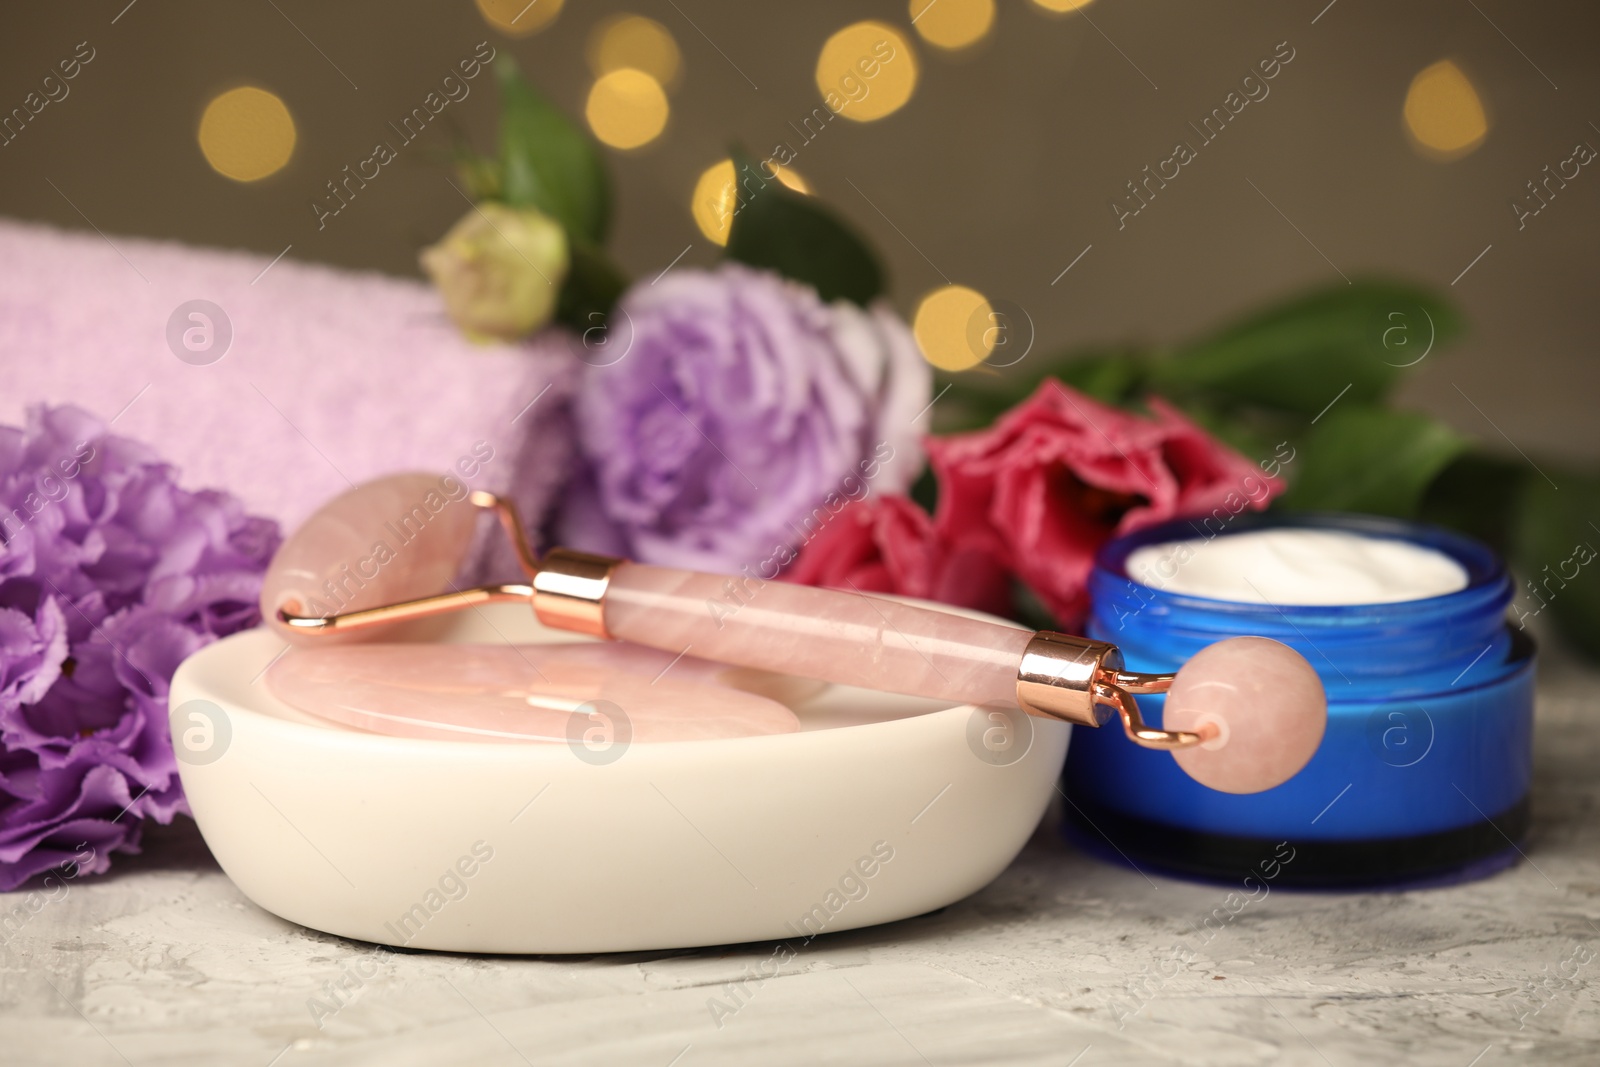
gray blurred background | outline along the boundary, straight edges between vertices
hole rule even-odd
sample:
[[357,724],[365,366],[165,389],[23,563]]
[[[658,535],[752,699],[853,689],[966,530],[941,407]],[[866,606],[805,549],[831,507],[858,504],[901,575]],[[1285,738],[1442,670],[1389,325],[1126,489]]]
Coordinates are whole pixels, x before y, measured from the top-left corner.
[[[1079,14],[1054,16],[1023,0],[1002,0],[993,30],[981,44],[949,56],[914,36],[906,3],[571,0],[551,26],[520,40],[498,33],[469,0],[381,2],[102,0],[12,10],[0,45],[0,109],[14,106],[84,39],[97,51],[70,91],[0,153],[0,214],[58,224],[237,248],[415,276],[416,254],[466,210],[446,180],[450,125],[484,151],[492,148],[498,101],[486,76],[320,233],[309,205],[346,164],[352,165],[482,40],[514,54],[532,81],[577,117],[592,81],[583,48],[599,20],[621,10],[652,16],[674,34],[685,61],[666,134],[638,152],[606,151],[616,178],[615,254],[635,276],[718,258],[688,213],[694,181],[736,139],[764,153],[820,101],[812,74],[822,41],[845,24],[872,16],[903,29],[923,67],[911,103],[882,122],[833,122],[794,162],[814,189],[860,226],[889,263],[893,301],[909,316],[921,294],[949,279],[1026,308],[1037,326],[1039,351],[1123,339],[1176,340],[1302,287],[1378,272],[1444,289],[1464,308],[1472,332],[1462,347],[1420,365],[1403,398],[1496,448],[1574,459],[1600,459],[1595,344],[1600,168],[1586,168],[1520,232],[1509,201],[1582,140],[1600,147],[1594,7],[1479,0],[1394,4],[1365,0],[1205,3],[1098,0]],[[213,172],[196,146],[198,117],[214,94],[244,83],[276,92],[294,115],[300,138],[289,165],[265,180],[240,185]],[[1451,163],[1422,158],[1406,137],[1401,110],[1412,77],[1442,58],[1454,58],[1481,95],[1491,127],[1481,148]],[[1251,105],[1121,232],[1106,202],[1175,143],[1284,40],[1296,51],[1263,101]]]

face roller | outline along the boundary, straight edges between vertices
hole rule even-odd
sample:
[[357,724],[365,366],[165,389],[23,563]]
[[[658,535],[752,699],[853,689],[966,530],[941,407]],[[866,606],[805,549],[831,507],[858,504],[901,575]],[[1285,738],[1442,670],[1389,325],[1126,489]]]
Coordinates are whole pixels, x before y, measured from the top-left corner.
[[[284,544],[268,572],[262,593],[263,616],[295,645],[333,643],[395,623],[505,601],[528,602],[543,625],[732,665],[965,704],[1017,705],[1032,714],[1097,728],[1117,716],[1128,739],[1142,747],[1170,751],[1185,772],[1210,788],[1233,793],[1261,792],[1290,778],[1311,758],[1323,735],[1327,702],[1317,674],[1298,653],[1272,640],[1238,637],[1204,648],[1174,675],[1126,672],[1116,645],[1049,631],[1032,633],[1007,625],[854,592],[727,578],[554,548],[536,560],[515,512],[503,499],[481,491],[449,499],[436,476],[406,474],[382,478],[339,496],[315,514]],[[472,542],[479,509],[494,510],[513,543],[528,581],[445,592]],[[1135,698],[1138,693],[1166,694],[1163,729],[1144,724]]]

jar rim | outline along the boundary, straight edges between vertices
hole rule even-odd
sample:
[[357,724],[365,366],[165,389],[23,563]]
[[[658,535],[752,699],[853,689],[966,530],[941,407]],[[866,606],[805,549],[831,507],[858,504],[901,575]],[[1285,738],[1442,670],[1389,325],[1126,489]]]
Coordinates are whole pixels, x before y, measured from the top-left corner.
[[[1504,563],[1492,549],[1474,538],[1435,525],[1382,516],[1334,512],[1246,513],[1232,517],[1225,528],[1213,533],[1204,528],[1202,519],[1175,519],[1142,528],[1108,541],[1096,554],[1091,584],[1113,578],[1137,588],[1140,600],[1181,609],[1233,616],[1267,615],[1287,621],[1311,623],[1348,623],[1380,612],[1392,619],[1402,616],[1452,616],[1486,609],[1502,612],[1511,599],[1511,583]],[[1174,592],[1141,581],[1128,575],[1126,563],[1132,552],[1146,545],[1177,541],[1209,540],[1255,530],[1288,528],[1342,531],[1379,539],[1397,540],[1443,552],[1466,570],[1467,586],[1452,592],[1408,600],[1350,604],[1312,605],[1238,601]]]

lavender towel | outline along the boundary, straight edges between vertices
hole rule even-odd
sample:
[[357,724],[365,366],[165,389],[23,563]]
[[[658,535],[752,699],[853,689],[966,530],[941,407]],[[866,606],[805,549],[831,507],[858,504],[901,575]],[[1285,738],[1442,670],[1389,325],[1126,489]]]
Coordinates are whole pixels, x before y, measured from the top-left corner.
[[[560,338],[528,345],[483,347],[465,341],[446,318],[434,292],[425,283],[245,254],[0,221],[0,423],[19,424],[28,403],[72,402],[113,422],[113,431],[148,442],[179,469],[186,487],[223,487],[289,530],[328,497],[378,475],[402,470],[453,471],[465,459],[471,486],[511,493],[531,525],[537,526],[563,482],[573,448],[564,410],[576,378],[574,360]],[[201,307],[199,319],[174,311],[196,299],[221,307],[233,335],[224,355],[213,360],[223,332],[221,318]]]

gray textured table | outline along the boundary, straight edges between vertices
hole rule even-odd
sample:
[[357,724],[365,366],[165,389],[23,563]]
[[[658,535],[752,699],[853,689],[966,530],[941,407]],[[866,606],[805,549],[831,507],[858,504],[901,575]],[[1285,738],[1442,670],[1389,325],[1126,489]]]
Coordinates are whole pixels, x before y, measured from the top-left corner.
[[[822,936],[768,981],[748,978],[770,954],[769,945],[582,958],[504,958],[392,953],[312,932],[274,918],[247,902],[213,863],[191,822],[151,831],[144,855],[123,860],[109,876],[85,881],[29,919],[0,953],[0,1061],[9,1063],[134,1064],[605,1064],[692,1067],[709,1064],[920,1063],[1041,1064],[1418,1064],[1487,1067],[1510,1063],[1600,1063],[1600,824],[1600,675],[1547,654],[1541,673],[1534,821],[1525,861],[1491,879],[1453,888],[1382,894],[1273,893],[1241,910],[1205,943],[1191,933],[1228,892],[1101,864],[1060,843],[1049,820],[1014,864],[987,889],[936,914],[874,929]],[[1195,949],[1186,966],[1171,964],[1178,943]],[[0,896],[0,915],[17,906],[14,894]]]

